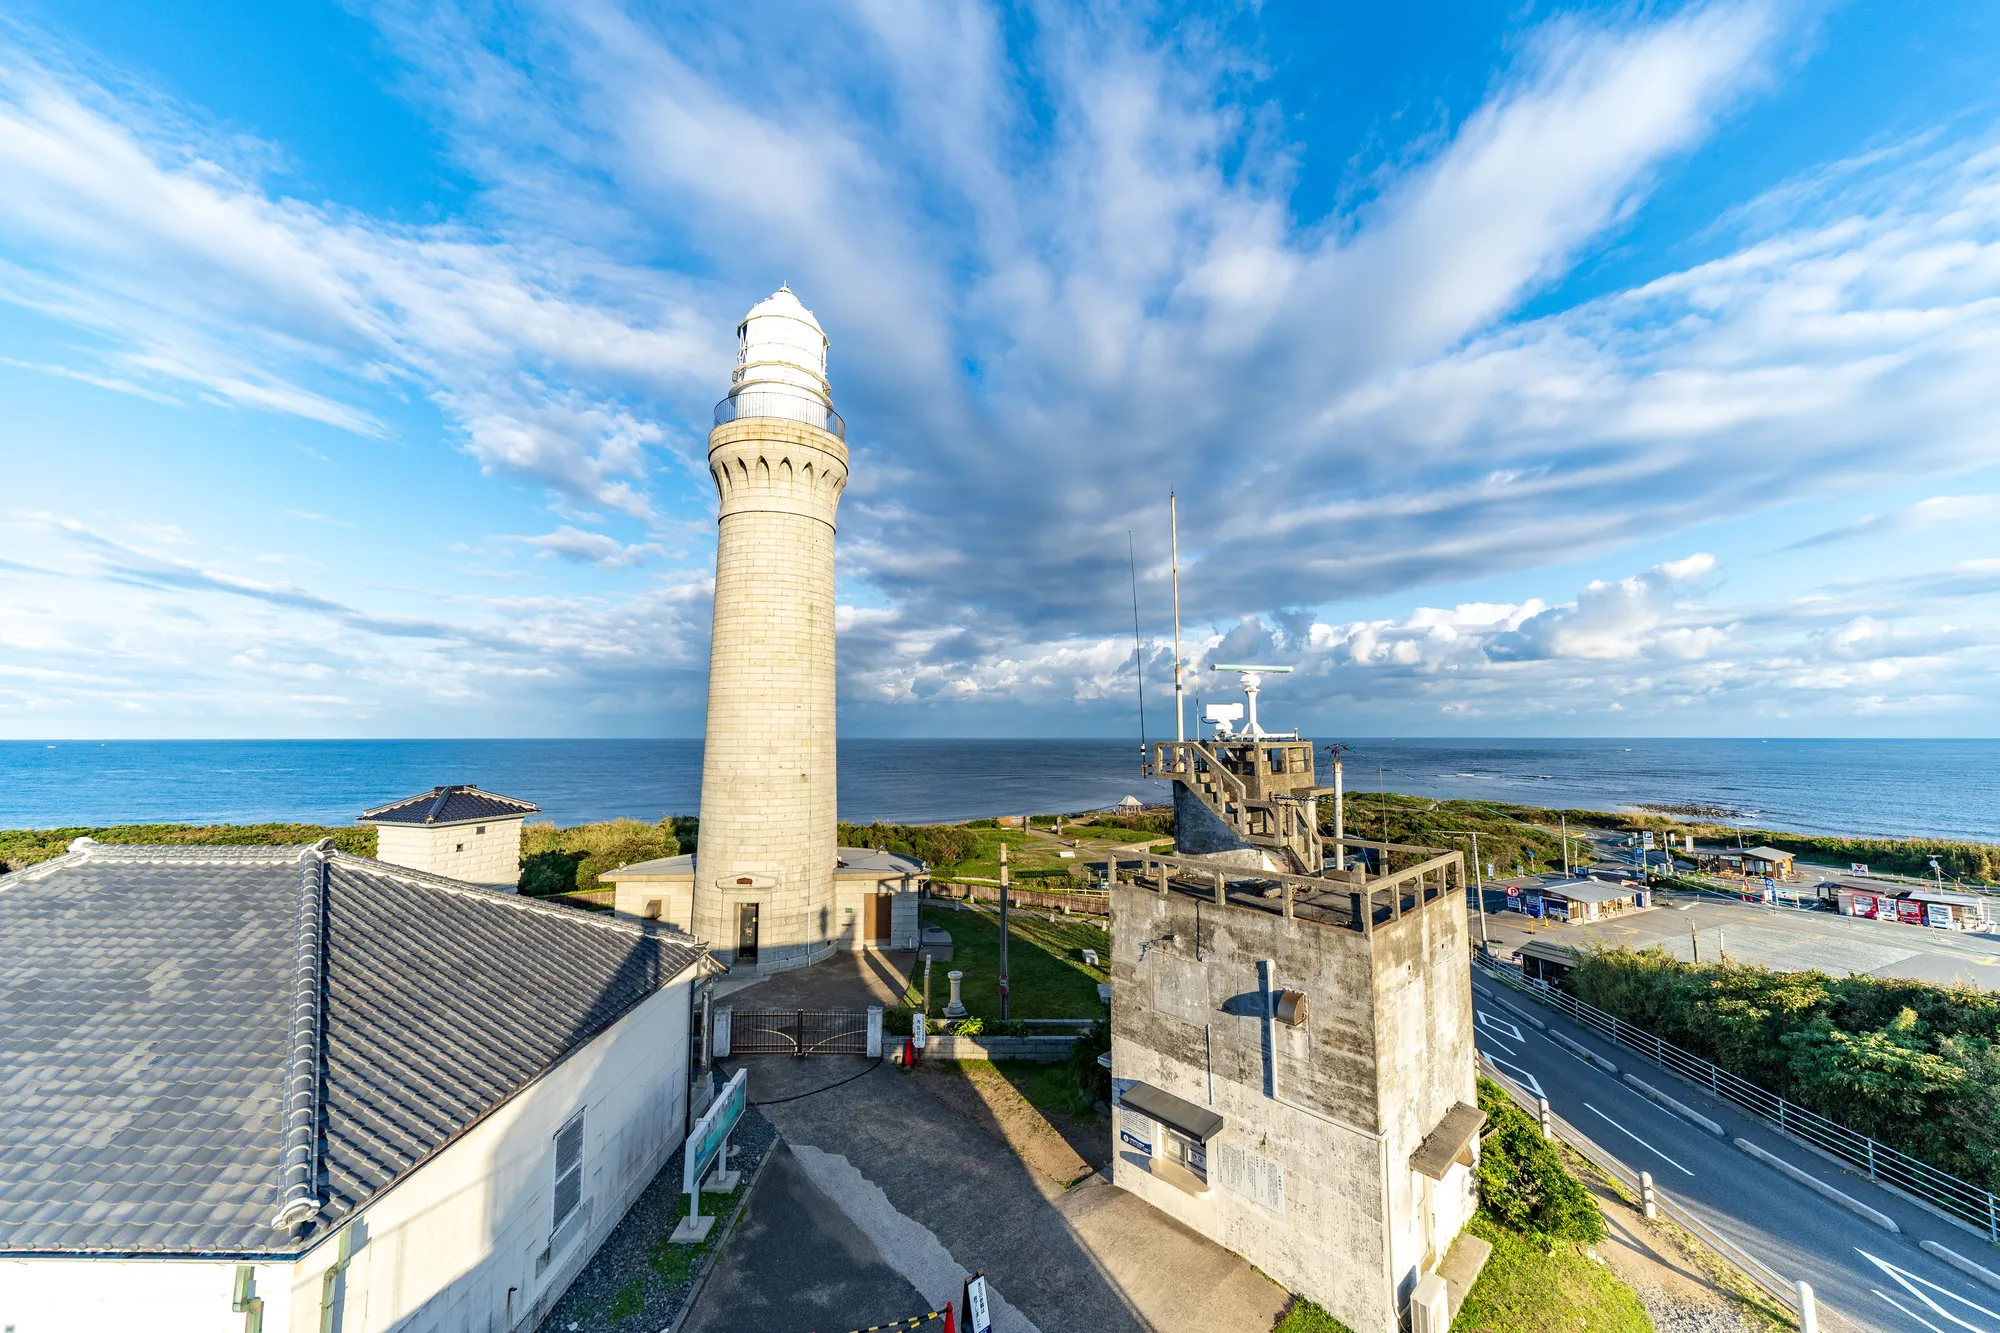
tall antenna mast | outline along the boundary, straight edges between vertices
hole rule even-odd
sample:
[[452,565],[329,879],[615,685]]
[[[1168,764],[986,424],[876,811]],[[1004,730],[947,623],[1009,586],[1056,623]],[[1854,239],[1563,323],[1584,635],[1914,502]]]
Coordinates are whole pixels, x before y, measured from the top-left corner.
[[1183,674],[1180,632],[1180,611],[1178,565],[1177,518],[1177,499],[1175,493],[1170,490],[1170,530],[1171,534],[1174,634],[1174,685],[1176,709],[1176,743],[1185,743]]
[[1136,584],[1136,558],[1132,534],[1128,529],[1128,559],[1130,563],[1133,613],[1134,618],[1135,672],[1137,677],[1142,759],[1142,765],[1147,757],[1147,741],[1144,708],[1143,666]]

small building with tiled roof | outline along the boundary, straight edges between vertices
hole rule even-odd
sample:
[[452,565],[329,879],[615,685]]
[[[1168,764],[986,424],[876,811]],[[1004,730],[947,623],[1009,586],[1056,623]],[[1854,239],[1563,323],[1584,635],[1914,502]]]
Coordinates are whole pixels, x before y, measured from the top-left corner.
[[686,1126],[693,989],[708,963],[697,941],[654,923],[588,914],[316,846],[102,846],[80,838],[67,855],[0,878],[0,1256],[0,1309],[25,1329],[242,1328],[252,1299],[264,1330],[316,1329],[336,1306],[341,1329],[533,1327],[676,1147]]
[[[922,931],[918,904],[929,879],[929,865],[917,858],[884,850],[842,847],[836,849],[833,914],[825,930],[835,947],[850,950],[898,950],[919,948]],[[660,921],[685,930],[692,921],[696,857],[682,855],[636,862],[599,873],[598,881],[615,889],[613,908],[618,915]],[[760,923],[755,903],[738,906],[735,938],[723,942],[736,966],[774,970],[780,964],[760,958]]]
[[541,811],[536,804],[464,784],[441,786],[364,811],[357,820],[378,830],[378,860],[471,883],[511,890],[519,883],[521,830],[526,817]]

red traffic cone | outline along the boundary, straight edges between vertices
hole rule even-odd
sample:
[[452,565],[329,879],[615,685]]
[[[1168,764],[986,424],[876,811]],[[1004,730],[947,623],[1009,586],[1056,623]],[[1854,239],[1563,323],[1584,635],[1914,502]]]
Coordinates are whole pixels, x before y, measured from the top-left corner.
[[956,1328],[952,1303],[948,1301],[944,1311],[943,1326],[943,1333],[956,1333]]

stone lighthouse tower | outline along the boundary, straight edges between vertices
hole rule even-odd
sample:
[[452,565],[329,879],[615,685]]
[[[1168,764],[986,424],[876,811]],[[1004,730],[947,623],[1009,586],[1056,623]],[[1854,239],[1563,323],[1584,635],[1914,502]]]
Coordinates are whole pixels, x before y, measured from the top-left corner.
[[834,875],[837,860],[835,742],[835,512],[849,472],[844,423],[832,407],[826,372],[827,340],[812,313],[785,287],[752,308],[738,327],[739,355],[729,394],[716,408],[708,459],[721,503],[700,821],[692,902],[694,933],[737,964],[771,970],[814,962],[835,948]]

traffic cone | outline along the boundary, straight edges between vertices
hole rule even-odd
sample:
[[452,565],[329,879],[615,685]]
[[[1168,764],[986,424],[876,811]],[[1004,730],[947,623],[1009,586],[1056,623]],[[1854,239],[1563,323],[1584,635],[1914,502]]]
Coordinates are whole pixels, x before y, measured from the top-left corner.
[[956,1333],[956,1329],[952,1302],[948,1301],[944,1311],[943,1326],[943,1333]]

